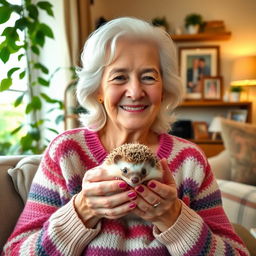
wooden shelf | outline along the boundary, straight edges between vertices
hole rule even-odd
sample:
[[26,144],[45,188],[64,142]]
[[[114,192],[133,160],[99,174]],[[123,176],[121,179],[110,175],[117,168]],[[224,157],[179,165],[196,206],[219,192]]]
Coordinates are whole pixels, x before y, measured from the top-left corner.
[[230,39],[231,35],[231,32],[225,32],[221,33],[206,33],[192,34],[170,35],[174,42],[184,42],[201,41],[213,41],[226,40]]
[[197,107],[201,107],[203,106],[208,107],[212,106],[217,107],[236,107],[234,106],[243,107],[247,107],[252,105],[252,102],[234,102],[216,101],[207,101],[193,100],[195,101],[190,100],[181,103],[180,106]]
[[248,111],[247,116],[247,122],[251,123],[252,121],[252,102],[233,102],[215,101],[205,101],[195,100],[193,101],[189,100],[191,101],[185,101],[180,104],[179,107],[190,107],[188,108],[195,107],[207,107],[222,108],[220,107],[228,108],[232,108],[245,109]]

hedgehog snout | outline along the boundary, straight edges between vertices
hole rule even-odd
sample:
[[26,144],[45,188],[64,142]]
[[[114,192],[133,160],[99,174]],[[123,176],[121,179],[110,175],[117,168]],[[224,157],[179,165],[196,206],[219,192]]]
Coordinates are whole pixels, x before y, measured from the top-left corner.
[[131,178],[131,182],[135,185],[139,183],[140,182],[140,178],[136,176],[135,176]]

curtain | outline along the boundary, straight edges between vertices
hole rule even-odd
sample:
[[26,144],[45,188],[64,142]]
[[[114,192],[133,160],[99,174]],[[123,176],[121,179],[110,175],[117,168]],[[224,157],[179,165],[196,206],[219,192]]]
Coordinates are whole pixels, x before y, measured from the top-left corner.
[[69,51],[71,65],[75,66],[79,65],[80,56],[84,43],[91,32],[92,31],[91,26],[90,4],[91,0],[64,0],[64,7],[65,23],[67,39]]

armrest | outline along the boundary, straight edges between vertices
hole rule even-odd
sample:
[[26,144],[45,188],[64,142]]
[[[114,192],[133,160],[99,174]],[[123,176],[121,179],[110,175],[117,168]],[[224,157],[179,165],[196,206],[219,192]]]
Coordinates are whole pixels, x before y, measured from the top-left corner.
[[209,163],[214,174],[217,179],[230,180],[231,174],[231,167],[229,154],[227,150],[225,150],[213,157],[208,158]]
[[256,226],[256,187],[251,185],[244,184],[236,182],[223,180],[217,180],[219,187],[221,191],[224,209],[231,222],[239,224],[249,229]]

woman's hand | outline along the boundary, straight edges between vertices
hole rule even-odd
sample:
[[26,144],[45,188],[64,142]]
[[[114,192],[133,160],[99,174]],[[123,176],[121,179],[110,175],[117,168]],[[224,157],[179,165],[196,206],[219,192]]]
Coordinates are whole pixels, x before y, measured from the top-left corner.
[[128,186],[124,181],[115,179],[115,177],[108,175],[108,172],[100,166],[89,170],[85,173],[82,184],[82,189],[80,193],[78,193],[74,201],[74,205],[77,212],[79,216],[88,228],[93,228],[102,217],[110,219],[116,219],[121,217],[125,215],[134,208],[136,207],[136,203],[133,201],[138,196],[134,190],[127,190]]
[[158,229],[162,232],[166,230],[174,224],[180,214],[181,208],[181,203],[177,195],[177,190],[175,182],[167,163],[166,159],[162,159],[161,163],[163,170],[163,183],[153,180],[148,182],[147,186],[143,185],[139,185],[135,189],[139,196],[136,201],[137,207],[132,212],[146,220],[151,222],[158,227]]

